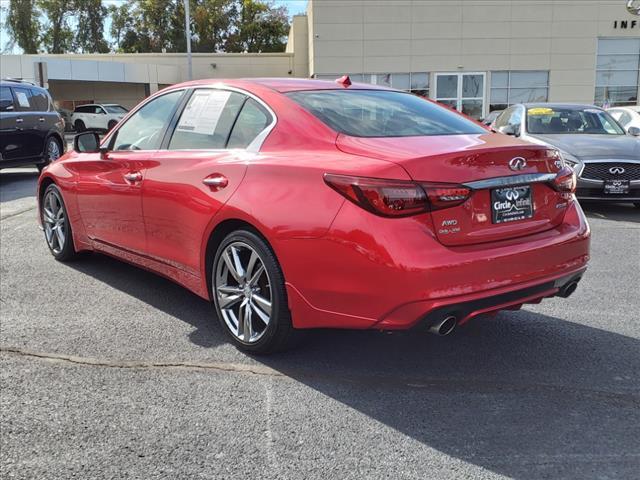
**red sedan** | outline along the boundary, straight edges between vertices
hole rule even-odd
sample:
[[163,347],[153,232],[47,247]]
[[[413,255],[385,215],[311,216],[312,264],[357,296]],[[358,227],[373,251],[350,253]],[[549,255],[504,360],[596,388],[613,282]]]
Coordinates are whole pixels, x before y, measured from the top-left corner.
[[589,258],[590,229],[573,194],[577,180],[555,150],[495,134],[459,114],[408,93],[365,85],[286,79],[191,82],[170,87],[145,100],[100,142],[94,132],[77,135],[73,150],[44,170],[37,185],[41,219],[47,243],[55,259],[65,261],[82,251],[99,251],[164,275],[214,303],[217,317],[237,347],[263,353],[283,348],[298,329],[321,327],[388,330],[422,327],[443,335],[477,315],[538,302],[547,297],[571,295],[584,272]]

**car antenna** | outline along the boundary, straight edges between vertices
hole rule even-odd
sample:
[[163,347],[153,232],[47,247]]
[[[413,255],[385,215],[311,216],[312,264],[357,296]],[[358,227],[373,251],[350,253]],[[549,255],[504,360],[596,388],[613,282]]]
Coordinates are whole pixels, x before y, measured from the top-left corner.
[[344,87],[348,87],[353,84],[352,83],[348,75],[343,75],[343,76],[335,80],[336,82],[337,83],[343,85]]

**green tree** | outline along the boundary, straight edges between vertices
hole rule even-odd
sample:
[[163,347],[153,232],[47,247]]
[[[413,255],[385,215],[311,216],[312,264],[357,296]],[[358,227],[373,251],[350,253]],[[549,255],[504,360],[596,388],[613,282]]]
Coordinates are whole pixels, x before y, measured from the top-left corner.
[[109,47],[104,37],[104,19],[107,14],[107,8],[103,5],[101,0],[74,0],[75,6],[74,12],[77,23],[77,29],[74,40],[74,49],[83,53],[105,53],[109,52]]
[[16,44],[23,50],[25,54],[36,54],[40,45],[40,30],[41,26],[38,17],[39,17],[35,0],[10,0],[7,11],[6,19],[3,26],[5,27],[9,37],[11,39],[6,47],[11,48]]
[[116,51],[120,51],[123,47],[123,42],[128,31],[133,30],[134,20],[130,5],[127,1],[118,6],[112,4],[107,7],[107,12],[111,19],[110,31],[109,32],[114,41],[114,47]]
[[43,36],[43,43],[48,53],[63,53],[71,51],[74,37],[73,32],[69,25],[69,19],[73,15],[74,7],[73,3],[65,0],[37,0],[37,4],[40,8],[46,20]]
[[196,52],[211,52],[224,51],[231,31],[238,18],[238,2],[235,0],[191,0],[192,22],[192,49]]
[[227,44],[227,51],[234,52],[279,52],[284,51],[289,30],[288,13],[286,7],[275,7],[271,1],[263,0],[240,0],[239,15],[237,22]]

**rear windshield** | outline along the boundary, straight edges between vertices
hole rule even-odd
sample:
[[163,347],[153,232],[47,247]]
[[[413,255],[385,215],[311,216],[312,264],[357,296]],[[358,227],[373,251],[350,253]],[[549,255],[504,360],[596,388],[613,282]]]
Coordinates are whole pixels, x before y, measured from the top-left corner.
[[128,112],[128,110],[123,107],[119,105],[104,105],[104,107],[107,111],[107,112],[115,114],[124,114]]
[[532,107],[527,109],[527,129],[530,134],[593,134],[624,135],[625,133],[609,114],[602,110],[595,108],[569,108],[547,107]]
[[309,111],[335,131],[351,136],[362,137],[391,137],[478,134],[488,133],[484,128],[445,108],[408,93],[379,90],[317,90],[309,91],[290,92],[286,95]]

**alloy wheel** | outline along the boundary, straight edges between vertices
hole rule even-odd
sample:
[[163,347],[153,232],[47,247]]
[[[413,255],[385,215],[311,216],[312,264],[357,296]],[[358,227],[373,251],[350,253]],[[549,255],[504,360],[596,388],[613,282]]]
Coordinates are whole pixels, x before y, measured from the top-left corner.
[[60,157],[60,148],[57,141],[53,140],[50,140],[47,146],[47,162],[49,163],[56,160]]
[[49,190],[46,194],[43,200],[43,206],[42,213],[45,235],[48,245],[54,254],[60,254],[64,248],[66,237],[66,213],[59,194],[54,190]]
[[256,342],[264,335],[271,321],[272,313],[272,293],[271,282],[263,260],[253,247],[244,242],[236,241],[227,245],[219,257],[214,274],[214,291],[216,296],[217,304],[223,319],[230,331],[238,340],[246,344],[251,344]]

